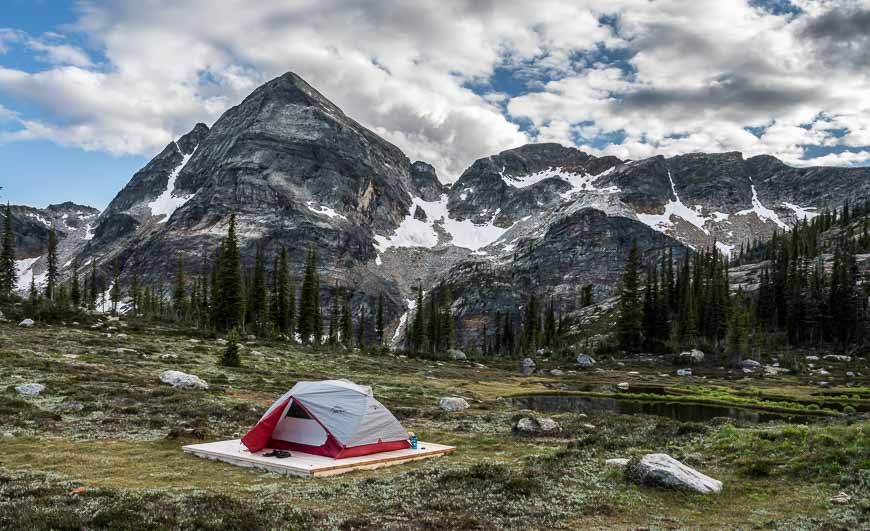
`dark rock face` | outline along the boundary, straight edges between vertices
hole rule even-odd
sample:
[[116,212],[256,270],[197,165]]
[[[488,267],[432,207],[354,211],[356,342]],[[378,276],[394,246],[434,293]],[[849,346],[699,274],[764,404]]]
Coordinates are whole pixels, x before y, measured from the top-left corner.
[[457,334],[465,344],[479,348],[484,327],[490,333],[495,332],[495,314],[510,315],[518,328],[522,317],[521,310],[535,294],[544,306],[552,299],[558,312],[563,313],[578,311],[583,287],[592,283],[596,300],[612,295],[620,282],[632,243],[636,242],[644,260],[660,261],[663,254],[670,248],[678,258],[686,250],[683,244],[636,221],[623,217],[612,216],[593,208],[583,208],[566,216],[549,226],[545,235],[535,241],[522,239],[517,243],[515,253],[493,260],[476,258],[460,262],[439,278],[441,288],[449,286],[455,298],[454,314],[457,318]]
[[[516,315],[531,294],[554,299],[561,311],[572,311],[582,286],[593,283],[598,297],[611,295],[619,281],[632,240],[650,260],[671,246],[677,254],[714,245],[726,254],[751,238],[764,238],[823,207],[870,198],[870,168],[792,168],[772,157],[743,158],[740,153],[696,154],[631,161],[589,155],[577,149],[556,144],[526,145],[475,161],[451,187],[440,182],[431,164],[411,161],[397,148],[356,122],[295,74],[289,73],[264,84],[210,127],[200,124],[168,146],[136,174],[94,223],[93,240],[82,238],[75,249],[84,263],[94,257],[106,275],[117,257],[125,283],[135,271],[145,283],[170,283],[179,257],[183,257],[191,275],[198,273],[204,260],[212,257],[226,233],[230,213],[236,213],[243,256],[249,265],[258,244],[271,256],[284,247],[289,250],[294,280],[301,281],[306,251],[313,246],[318,252],[325,308],[330,304],[333,285],[354,291],[354,312],[373,311],[378,293],[386,295],[387,335],[401,342],[401,329],[394,333],[418,284],[431,291],[449,285],[458,299],[455,306],[460,344],[476,340],[482,325],[499,311]],[[39,226],[18,229],[23,247],[39,253]]]

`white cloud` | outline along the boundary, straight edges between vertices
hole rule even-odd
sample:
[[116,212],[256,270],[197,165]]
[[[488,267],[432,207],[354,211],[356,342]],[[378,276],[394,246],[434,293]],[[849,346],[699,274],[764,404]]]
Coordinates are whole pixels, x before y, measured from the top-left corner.
[[[34,74],[0,66],[0,92],[41,112],[20,118],[21,131],[6,133],[4,139],[46,138],[65,145],[112,152],[151,155],[199,121],[211,122],[264,81],[290,70],[297,72],[348,114],[402,148],[412,158],[432,162],[443,179],[452,180],[475,159],[530,141],[555,141],[568,144],[620,131],[626,141],[599,151],[629,158],[694,151],[743,151],[748,154],[771,153],[793,164],[805,164],[805,145],[848,146],[854,150],[824,159],[833,163],[855,164],[870,138],[870,80],[865,72],[825,57],[831,48],[828,28],[840,18],[827,15],[842,5],[824,1],[800,0],[805,13],[776,15],[740,0],[657,1],[610,0],[515,2],[444,1],[404,2],[368,2],[361,0],[260,1],[254,4],[240,0],[156,0],[149,2],[90,0],[80,4],[80,19],[63,30],[83,36],[98,61],[57,34],[34,38],[13,30],[0,30],[0,48],[22,44],[52,66]],[[487,86],[497,68],[513,70],[516,84],[529,87],[527,94],[510,94],[500,86],[482,94],[467,87]],[[516,123],[532,123],[531,139]],[[765,127],[758,137],[746,127]]]

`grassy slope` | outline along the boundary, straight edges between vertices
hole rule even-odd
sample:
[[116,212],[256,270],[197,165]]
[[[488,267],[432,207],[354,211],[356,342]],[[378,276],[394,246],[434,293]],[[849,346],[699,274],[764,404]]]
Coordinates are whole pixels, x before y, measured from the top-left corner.
[[[243,369],[224,370],[215,364],[220,348],[210,339],[194,340],[172,329],[121,327],[126,339],[88,328],[43,327],[27,330],[0,324],[0,432],[10,435],[0,439],[0,528],[43,527],[170,528],[406,528],[509,527],[522,528],[743,527],[808,528],[870,525],[870,471],[870,429],[866,420],[850,424],[841,418],[808,427],[736,427],[726,424],[697,425],[650,416],[553,414],[565,429],[558,436],[538,438],[511,434],[514,414],[497,398],[513,394],[552,391],[554,385],[597,386],[620,382],[674,385],[678,379],[658,376],[663,369],[636,368],[640,375],[627,375],[625,367],[603,373],[523,378],[509,367],[486,367],[384,356],[302,351],[277,342],[246,345]],[[297,380],[342,377],[373,385],[376,395],[424,440],[458,445],[460,450],[448,457],[391,468],[317,480],[287,478],[185,456],[179,446],[192,441],[228,438],[245,431],[269,403]],[[725,482],[726,494],[706,497],[635,487],[604,466],[606,457],[637,457],[651,451],[663,451]],[[813,397],[796,379],[780,378],[749,382],[714,380],[725,388],[756,395]],[[171,368],[197,374],[210,383],[209,391],[177,391],[157,381],[160,371]],[[436,399],[447,394],[468,397],[473,409],[449,414],[438,412]],[[11,387],[31,380],[48,386],[39,399],[20,399]],[[856,496],[848,507],[833,506],[826,500],[841,489]],[[82,410],[68,409],[71,403],[81,403]]]

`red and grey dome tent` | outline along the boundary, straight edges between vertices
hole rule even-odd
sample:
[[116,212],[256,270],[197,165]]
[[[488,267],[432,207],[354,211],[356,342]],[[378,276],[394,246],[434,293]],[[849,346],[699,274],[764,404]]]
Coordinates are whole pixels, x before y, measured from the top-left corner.
[[266,448],[296,451],[335,458],[344,458],[409,448],[410,444],[408,434],[391,412],[374,398],[370,387],[357,385],[346,380],[329,380],[316,382],[299,382],[273,404],[256,425],[242,438],[242,442],[252,453]]

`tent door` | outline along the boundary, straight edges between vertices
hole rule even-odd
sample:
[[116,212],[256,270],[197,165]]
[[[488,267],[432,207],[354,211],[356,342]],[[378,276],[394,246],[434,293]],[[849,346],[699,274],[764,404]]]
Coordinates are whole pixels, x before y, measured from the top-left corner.
[[287,412],[279,422],[276,427],[272,435],[273,439],[314,446],[321,446],[327,441],[327,432],[315,419],[311,418],[305,410],[297,404],[295,400],[292,400]]

